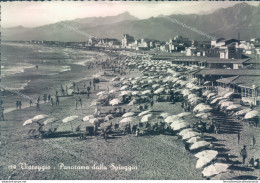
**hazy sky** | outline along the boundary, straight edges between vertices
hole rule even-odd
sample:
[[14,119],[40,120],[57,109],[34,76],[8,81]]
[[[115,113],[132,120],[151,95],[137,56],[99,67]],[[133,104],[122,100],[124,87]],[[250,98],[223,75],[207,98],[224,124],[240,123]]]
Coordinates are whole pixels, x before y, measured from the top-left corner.
[[[219,8],[223,8],[232,6],[241,2],[232,2],[228,1],[224,2],[213,2],[201,1],[197,2],[193,1],[189,2],[142,2],[105,2],[83,1],[85,2],[77,1],[61,1],[29,2],[23,1],[25,2],[1,2],[1,15],[2,21],[1,23],[2,27],[12,27],[16,26],[21,25],[25,27],[35,27],[47,24],[58,22],[64,20],[72,20],[76,18],[81,18],[97,16],[113,16],[127,11],[131,14],[141,19],[148,18],[152,16],[157,16],[161,14],[166,15],[175,14],[185,14],[205,12],[210,12],[215,10]],[[253,5],[259,5],[260,2],[247,2],[248,4]]]

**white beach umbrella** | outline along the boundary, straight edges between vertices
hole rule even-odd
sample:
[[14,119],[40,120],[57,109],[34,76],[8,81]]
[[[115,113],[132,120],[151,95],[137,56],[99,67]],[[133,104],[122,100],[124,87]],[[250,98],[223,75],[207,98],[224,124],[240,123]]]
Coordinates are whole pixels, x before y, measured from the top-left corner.
[[227,102],[228,102],[228,99],[224,98],[222,99],[217,102],[220,107],[222,104],[222,103]]
[[151,112],[150,111],[149,109],[148,111],[144,111],[138,114],[139,117],[143,116]]
[[212,92],[209,90],[205,90],[202,94],[202,96],[207,96]]
[[58,121],[60,119],[54,118],[48,118],[50,119],[46,119],[43,123],[45,125],[53,123]]
[[23,124],[23,126],[25,126],[33,123],[34,121],[31,119],[26,120]]
[[[187,123],[179,123],[175,125],[173,125],[173,130],[180,130],[186,128],[187,128],[191,125]],[[172,128],[172,125],[171,126]]]
[[190,90],[186,89],[184,89],[181,93],[184,95],[182,96],[187,96],[191,94]]
[[72,121],[78,118],[78,116],[74,116],[76,115],[72,116],[69,116],[63,119],[62,122],[65,123]]
[[89,121],[89,120],[94,118],[94,116],[93,115],[89,115],[84,117],[83,118],[84,123],[85,122]]
[[190,131],[188,132],[182,136],[183,141],[184,140],[189,139],[192,137],[193,137],[201,135],[197,132],[193,131]]
[[160,87],[160,85],[159,84],[155,84],[151,86],[153,87],[151,88],[156,89]]
[[193,110],[195,112],[208,112],[212,110],[212,107],[208,106],[209,105],[201,104],[203,105],[198,104]]
[[208,146],[211,144],[209,142],[203,141],[199,141],[195,143],[190,147],[190,150],[194,150],[202,147]]
[[192,144],[190,143],[195,143],[199,141],[202,141],[202,138],[198,136],[195,136],[191,138],[186,142],[188,143]]
[[192,88],[196,86],[192,83],[187,83],[186,86],[188,88]]
[[180,117],[176,115],[171,115],[173,116],[167,116],[169,117],[165,118],[165,122],[168,123],[173,123],[175,121],[180,119]]
[[161,88],[157,89],[155,92],[154,90],[154,94],[159,94],[163,92],[164,92],[165,88]]
[[168,113],[162,113],[159,115],[165,119],[169,116],[171,115]]
[[225,108],[226,107],[234,104],[234,103],[230,101],[225,101],[227,102],[223,102],[221,105],[221,109]]
[[93,118],[88,121],[93,124],[94,124],[99,122],[100,121],[96,118]]
[[216,93],[211,93],[207,95],[207,99],[208,101],[211,97],[216,96]]
[[192,133],[193,131],[193,129],[192,128],[188,128],[186,129],[182,129],[184,130],[180,131],[179,135],[182,136],[187,133],[191,131]]
[[198,114],[194,116],[199,117],[203,119],[208,119],[208,118],[213,116],[213,114],[211,113],[198,113]]
[[71,122],[79,118],[77,117],[79,116],[73,115],[75,116],[69,116],[63,119],[62,122],[65,123],[70,122],[71,128],[73,132],[72,122],[71,124]]
[[205,156],[207,157],[203,157],[198,159],[196,164],[196,168],[201,168],[207,164],[209,163],[217,157],[215,156]]
[[116,98],[116,99],[111,100],[109,103],[109,104],[113,106],[116,105],[120,104],[122,102],[120,100]]
[[129,96],[133,93],[131,91],[122,91],[119,96],[122,96],[127,95]]
[[136,119],[132,117],[126,117],[128,118],[124,118],[118,123],[129,123],[134,121]]
[[189,112],[183,112],[181,113],[176,116],[182,117],[191,115],[191,113]]
[[222,97],[216,97],[218,98],[214,98],[210,103],[210,104],[214,104],[218,102],[218,101],[226,98]]
[[112,81],[119,81],[121,79],[119,77],[115,77],[110,80]]
[[227,98],[228,98],[233,94],[235,93],[233,92],[229,92],[227,93],[222,97]]
[[205,177],[210,177],[212,176],[226,171],[230,165],[222,163],[216,163],[214,164],[213,164],[207,167],[205,167],[202,173]]
[[134,116],[136,114],[133,112],[127,112],[129,113],[125,113],[122,117],[124,118]]
[[153,115],[152,114],[148,114],[144,116],[143,116],[141,120],[141,122],[147,122],[151,119]]
[[211,156],[212,158],[212,156],[216,157],[218,155],[218,151],[214,150],[206,150],[199,152],[195,154],[195,157],[199,158],[208,157],[206,156]]
[[142,92],[142,95],[146,95],[151,94],[151,90],[146,90]]
[[258,111],[254,110],[253,111],[247,112],[245,116],[244,115],[244,119],[250,119],[255,117],[258,116]]
[[48,115],[44,115],[40,114],[42,115],[37,115],[31,119],[34,121],[37,121],[48,118]]
[[232,105],[227,107],[226,110],[239,110],[242,106],[237,104],[236,105]]
[[188,97],[188,99],[197,98],[199,96],[195,94],[189,94]]
[[110,94],[106,91],[102,91],[100,92],[99,92],[95,95],[101,96],[99,95],[103,95]]
[[123,86],[119,89],[122,91],[123,90],[127,90],[128,88],[128,86],[126,85],[124,86]]
[[238,116],[246,114],[246,113],[251,111],[251,109],[249,108],[247,108],[236,112],[234,115]]

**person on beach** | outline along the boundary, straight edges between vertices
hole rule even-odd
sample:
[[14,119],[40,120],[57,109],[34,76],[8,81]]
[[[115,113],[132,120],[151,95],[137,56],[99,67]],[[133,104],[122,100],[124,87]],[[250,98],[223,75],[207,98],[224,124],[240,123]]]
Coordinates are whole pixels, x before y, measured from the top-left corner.
[[44,94],[43,97],[44,103],[46,103],[47,99],[47,94]]
[[80,96],[78,100],[82,108],[82,100]]
[[59,98],[60,97],[56,96],[56,105],[59,105]]
[[240,131],[238,131],[237,135],[238,145],[240,141]]
[[58,91],[56,91],[56,97],[58,95]]
[[253,134],[252,141],[252,142],[253,149],[256,143],[256,140]]
[[80,91],[78,86],[77,89],[78,95]]
[[19,101],[16,101],[16,108],[18,111],[19,105]]
[[40,106],[38,105],[40,105],[38,100],[37,99],[36,106],[36,110],[39,111],[40,111]]
[[89,86],[93,85],[92,84],[91,80],[89,83]]
[[244,145],[242,151],[241,149],[240,155],[242,156],[243,162],[242,162],[244,166],[245,162],[246,158],[247,158],[247,154],[246,145]]
[[50,98],[51,106],[53,106],[54,105],[53,98]]
[[48,96],[48,101],[50,101],[51,97],[50,93]]
[[30,103],[30,107],[31,107],[33,102],[31,98],[29,102]]
[[19,100],[19,108],[21,111],[22,104],[21,100],[20,102]]
[[66,84],[66,91],[65,89],[66,95],[68,95],[68,88]]
[[213,150],[214,150],[215,147],[213,143],[211,142],[209,146],[210,149]]
[[75,102],[75,107],[77,110],[78,103],[78,99],[76,97]]
[[152,98],[150,105],[151,105],[151,109],[152,109],[154,104],[154,100]]
[[73,84],[73,90],[75,93],[75,86],[76,86],[75,82],[71,83]]
[[1,111],[0,120],[1,120],[5,121],[4,114],[4,109],[2,107],[1,109],[0,113]]

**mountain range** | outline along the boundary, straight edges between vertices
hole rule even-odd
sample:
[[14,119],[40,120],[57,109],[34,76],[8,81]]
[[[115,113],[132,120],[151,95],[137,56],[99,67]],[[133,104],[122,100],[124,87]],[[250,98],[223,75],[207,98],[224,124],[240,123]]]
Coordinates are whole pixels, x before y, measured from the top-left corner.
[[[252,6],[246,3],[241,3],[231,7],[219,9],[211,13],[189,14],[175,14],[167,16],[159,16],[146,19],[139,19],[133,16],[128,12],[123,13],[116,16],[80,18],[68,21],[63,21],[33,28],[28,28],[20,26],[11,28],[1,28],[2,40],[42,40],[65,41],[87,41],[89,37],[104,38],[116,38],[121,40],[123,34],[127,33],[133,36],[137,39],[143,38],[147,38],[165,41],[177,35],[186,37],[197,40],[210,40],[209,36],[216,37],[237,38],[238,33],[240,33],[240,39],[247,40],[254,37],[260,38],[260,6]],[[193,31],[189,28],[195,28],[203,33],[204,35],[199,34],[198,31]]]

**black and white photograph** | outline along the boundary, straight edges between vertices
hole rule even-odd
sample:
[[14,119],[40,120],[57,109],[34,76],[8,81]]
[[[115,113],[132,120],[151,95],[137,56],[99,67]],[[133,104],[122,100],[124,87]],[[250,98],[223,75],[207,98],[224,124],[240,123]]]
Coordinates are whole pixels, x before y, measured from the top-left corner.
[[224,180],[249,180],[257,183],[260,179],[260,110],[260,1],[83,1],[11,1],[1,3],[0,112],[0,181],[23,180],[156,180]]

